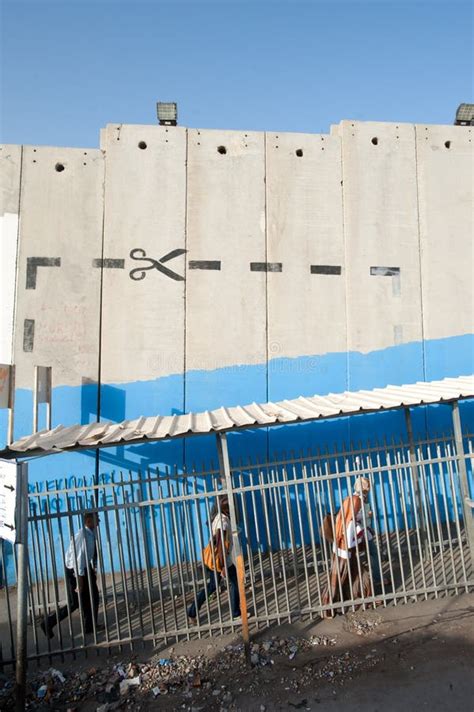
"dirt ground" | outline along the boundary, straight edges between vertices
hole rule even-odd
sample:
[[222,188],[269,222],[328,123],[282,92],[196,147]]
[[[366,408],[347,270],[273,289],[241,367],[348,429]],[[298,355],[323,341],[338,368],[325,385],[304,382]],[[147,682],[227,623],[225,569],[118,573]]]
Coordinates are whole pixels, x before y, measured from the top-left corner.
[[[216,683],[226,685],[233,698],[233,709],[245,712],[273,712],[279,710],[326,710],[330,712],[408,712],[420,710],[474,712],[474,594],[462,596],[357,613],[356,619],[381,620],[372,630],[359,634],[348,624],[347,617],[339,616],[332,620],[280,626],[261,633],[254,640],[265,640],[274,635],[281,639],[290,635],[329,636],[336,639],[335,647],[316,647],[308,653],[297,654],[293,660],[283,657],[274,665],[237,672],[229,677],[223,675]],[[349,673],[344,665],[340,674],[317,676],[318,671],[326,665],[328,658],[348,653],[362,663],[360,668]],[[194,705],[205,710],[220,710],[221,705],[196,700]],[[143,709],[181,709],[177,706],[165,706],[162,700]]]
[[[231,637],[187,641],[149,653],[116,655],[67,664],[55,663],[67,680],[62,692],[58,683],[48,702],[40,701],[34,691],[38,688],[38,673],[32,670],[30,678],[32,692],[28,709],[85,712],[125,709],[149,712],[161,710],[271,712],[278,710],[324,710],[330,712],[400,712],[440,711],[474,712],[474,594],[463,595],[358,612],[330,620],[299,621],[262,630],[252,637],[252,667],[246,666],[239,638]],[[118,662],[141,671],[141,684],[131,688],[127,696],[104,697],[105,681]],[[178,660],[182,683],[151,687],[157,682],[144,682],[162,665],[174,665]],[[80,674],[86,681],[80,690],[73,689]],[[7,697],[0,697],[0,709],[9,709]]]

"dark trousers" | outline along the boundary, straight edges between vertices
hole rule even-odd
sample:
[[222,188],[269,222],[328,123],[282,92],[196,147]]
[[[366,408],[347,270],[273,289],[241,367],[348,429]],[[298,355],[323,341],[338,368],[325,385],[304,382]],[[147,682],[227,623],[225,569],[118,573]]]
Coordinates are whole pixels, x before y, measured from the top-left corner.
[[[208,578],[206,588],[200,591],[197,596],[197,601],[192,603],[188,610],[188,616],[196,619],[197,613],[206,599],[206,598],[216,591],[216,579],[218,580],[219,575],[209,568],[205,567]],[[227,583],[228,583],[233,617],[237,617],[241,615],[240,610],[240,602],[236,568],[232,563],[227,570]],[[197,602],[197,611],[196,609]]]
[[[93,633],[93,621],[97,623],[99,603],[99,593],[96,580],[96,574],[92,568],[89,569],[90,577],[85,574],[83,590],[78,596],[77,590],[77,583],[74,570],[66,568],[66,575],[65,579],[66,587],[66,593],[68,604],[59,608],[58,614],[55,612],[48,616],[47,623],[48,627],[52,629],[57,625],[58,621],[62,621],[69,615],[79,608],[79,595],[80,595],[81,605],[83,614],[85,633]],[[90,588],[89,585],[89,577],[90,579]]]

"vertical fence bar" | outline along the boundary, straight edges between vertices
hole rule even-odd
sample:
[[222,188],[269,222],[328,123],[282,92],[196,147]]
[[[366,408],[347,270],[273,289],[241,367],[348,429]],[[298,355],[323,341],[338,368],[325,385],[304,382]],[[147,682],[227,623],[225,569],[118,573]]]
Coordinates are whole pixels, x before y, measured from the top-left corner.
[[384,474],[381,468],[381,462],[380,453],[378,452],[376,456],[376,460],[377,464],[376,471],[379,476],[379,482],[380,496],[382,507],[382,511],[385,533],[385,540],[390,576],[390,584],[394,594],[393,601],[396,606],[398,602],[396,594],[396,582],[394,574],[392,551],[392,546],[386,501],[385,488]]
[[[267,593],[267,589],[265,583],[265,565],[262,553],[262,538],[260,535],[260,518],[257,514],[258,510],[255,489],[252,487],[251,494],[251,500],[254,513],[255,523],[256,540],[261,580],[262,584],[262,593],[265,615],[266,623],[268,626],[269,620],[269,610]],[[260,492],[259,502],[261,503],[265,493],[261,491]],[[255,602],[255,615],[258,616],[257,600]],[[252,484],[252,479],[253,473],[251,467],[249,470]],[[271,543],[267,538],[268,549],[270,549]],[[256,473],[256,479],[258,483],[258,470]]]
[[[46,504],[46,517],[47,537],[49,544],[51,563],[51,569],[54,598],[53,605],[58,623],[58,629],[59,645],[61,652],[63,648],[63,637],[62,630],[59,619],[59,597],[58,576],[56,562],[56,549],[53,542],[53,535],[52,520],[50,510],[50,497],[47,493]],[[64,656],[62,653],[62,661],[64,661]]]
[[[451,454],[451,449],[448,443],[446,447],[449,455],[448,462],[448,469],[451,487],[453,506],[453,511],[457,535],[459,553],[461,561],[463,580],[463,584],[467,593],[469,589],[467,583],[468,580],[464,553],[462,532],[459,514],[458,501],[456,482],[454,476],[454,469],[453,465],[455,460],[455,456]],[[460,493],[461,498],[462,500],[462,493]],[[464,506],[462,502],[460,506]]]
[[247,661],[250,662],[250,647],[247,605],[245,587],[245,567],[243,557],[237,526],[236,510],[234,498],[232,478],[229,459],[227,440],[225,432],[217,434],[217,448],[221,472],[225,479],[226,486],[228,497],[233,539],[234,554],[236,559],[237,576],[238,582],[242,623],[242,634]]
[[148,497],[151,503],[150,508],[150,514],[152,527],[153,550],[155,557],[155,566],[157,574],[158,593],[162,620],[162,626],[165,644],[168,642],[167,634],[167,626],[164,593],[161,569],[161,559],[159,549],[156,522],[156,511],[155,513],[156,502],[154,502],[153,489],[152,483],[153,481],[151,472],[149,473],[148,482]]
[[[249,567],[249,580],[252,597],[252,601],[255,613],[257,610],[257,604],[255,592],[255,573],[252,547],[251,536],[248,524],[246,496],[245,490],[241,492],[241,510],[242,514],[243,530],[246,542],[247,555],[247,559]],[[244,487],[242,468],[239,467],[239,484],[240,488]]]
[[[58,529],[60,537],[60,547],[62,566],[64,581],[65,579],[65,550],[63,534],[62,521],[62,515],[58,517]],[[70,614],[68,617],[68,621],[69,633],[71,642],[71,646],[74,647],[74,636],[72,623]],[[56,481],[56,489],[59,489],[58,479]],[[58,625],[61,625],[61,623],[58,619]],[[76,657],[74,652],[73,656]],[[67,594],[66,596],[66,602],[67,600]],[[66,496],[67,498],[67,491]]]
[[[311,499],[307,478],[308,476],[308,472],[306,464],[302,464],[303,485],[304,499],[306,504],[306,508],[308,516],[308,520],[311,544],[311,551],[313,559],[313,568],[316,584],[319,605],[322,605],[322,599],[320,585],[320,580],[318,568],[318,563],[315,538],[315,531]],[[311,597],[311,590],[308,582],[308,605],[313,608]]]
[[[372,516],[369,523],[371,526],[373,523],[372,535],[376,550],[376,561],[380,574],[380,583],[382,594],[383,606],[387,605],[386,593],[384,580],[385,578],[383,571],[381,545],[382,540],[377,503],[377,496],[374,475],[374,468],[370,454],[367,453],[365,465],[370,485],[369,504]],[[369,550],[369,559],[371,559],[371,555]],[[373,577],[373,571],[371,573]]]
[[306,552],[306,547],[304,527],[304,521],[301,509],[300,494],[298,487],[302,485],[302,481],[298,477],[298,472],[293,464],[293,476],[295,496],[298,520],[298,524],[301,540],[302,561],[306,586],[307,602],[307,607],[310,612],[311,619],[313,617],[311,601],[311,596],[308,569],[308,564]]
[[[405,493],[405,488],[403,480],[403,474],[401,466],[401,460],[400,453],[393,452],[393,457],[396,462],[397,468],[396,473],[401,502],[401,509],[405,531],[405,539],[407,550],[411,576],[413,590],[417,588],[416,583],[416,575],[413,557],[410,529],[408,518],[408,505]],[[410,495],[411,491],[410,486],[410,480],[413,476],[413,470],[410,466],[408,469],[408,494]],[[416,512],[417,502],[410,497],[412,501],[412,512]],[[420,566],[423,567],[423,553],[420,549],[419,553],[420,557]],[[395,511],[394,516],[398,517],[397,511]],[[416,514],[415,515],[415,523],[416,521]]]
[[[427,454],[429,477],[426,482],[431,483],[431,488],[436,524],[436,533],[437,533],[440,562],[443,578],[444,590],[447,590],[447,580],[444,556],[444,544],[438,502],[438,498],[436,486],[436,477],[432,462],[430,462],[432,458],[430,445],[428,445],[426,450]],[[421,456],[419,458],[421,461]]]
[[451,525],[449,507],[448,493],[446,485],[445,472],[443,466],[444,462],[441,462],[442,455],[441,446],[438,444],[436,448],[436,452],[438,461],[438,468],[441,491],[444,508],[444,512],[448,545],[448,550],[450,555],[453,583],[455,587],[455,593],[458,594],[459,590],[457,584],[457,573],[454,555],[454,549],[451,531]]
[[[117,535],[117,548],[120,570],[120,576],[124,598],[129,637],[132,638],[132,625],[129,599],[128,594],[128,589],[126,576],[122,538],[120,517],[118,509],[118,504],[116,492],[117,487],[113,487],[112,490],[115,519],[115,524]],[[130,648],[133,649],[133,644],[130,642]],[[123,500],[125,499],[122,491]]]
[[[424,558],[428,558],[429,549],[429,545],[427,541],[423,517],[423,513],[420,494],[415,462],[416,462],[416,456],[410,408],[404,408],[407,434],[409,447],[408,452],[408,456],[409,466],[414,494],[415,508],[419,515],[419,534],[421,545],[421,552]],[[423,562],[421,564],[423,568]]]
[[159,508],[162,536],[164,538],[165,546],[166,568],[168,579],[168,585],[170,594],[170,598],[173,615],[173,619],[175,624],[175,630],[178,630],[178,622],[175,602],[175,598],[173,580],[173,576],[171,568],[171,562],[167,521],[167,511],[165,503],[165,499],[162,488],[162,480],[160,477],[157,484],[158,490],[158,494],[160,501]]
[[278,473],[278,467],[276,466],[268,469],[268,478],[272,485],[269,491],[271,502],[273,499],[273,508],[276,524],[276,530],[278,534],[278,556],[282,572],[283,582],[286,604],[286,616],[291,622],[291,609],[289,597],[289,588],[287,579],[285,549],[282,538],[282,529],[280,511],[280,504],[281,496],[280,487],[276,484],[279,482]]
[[[110,563],[111,570],[110,577],[112,588],[112,595],[114,607],[115,621],[117,639],[120,641],[121,637],[120,619],[118,610],[117,591],[115,573],[115,563],[114,559],[115,549],[112,549],[111,538],[111,533],[109,519],[110,508],[105,506],[104,507],[105,534],[107,542],[107,551]],[[104,501],[107,502],[107,500],[104,494]],[[119,647],[120,653],[122,650],[122,646]],[[101,546],[102,555],[103,558],[103,551]]]
[[[179,537],[176,514],[177,500],[177,490],[175,490],[171,481],[169,483],[169,489],[172,499],[170,503],[171,507],[171,519],[174,547],[174,552],[176,569],[179,581],[179,587],[181,595],[181,609],[186,610],[185,583],[184,578],[182,557],[181,552],[181,548],[179,544]],[[189,628],[187,616],[185,614],[185,624],[187,630]],[[189,641],[189,631],[187,637]]]
[[464,521],[467,540],[472,564],[474,564],[474,521],[472,511],[469,502],[470,498],[469,487],[464,448],[462,433],[462,428],[458,401],[452,402],[452,418],[455,440],[456,455],[458,467],[459,481],[461,496]]
[[[268,502],[270,498],[270,492],[265,488],[263,486],[265,482],[264,478],[264,474],[257,461],[256,465],[258,474],[258,481],[261,487],[260,491],[263,507],[265,524],[265,528],[268,545],[268,551],[271,575],[275,600],[275,604],[276,618],[279,625],[281,622],[281,616],[275,567],[274,559],[273,546],[272,529],[270,526],[270,518]],[[263,578],[263,584],[265,588],[265,578]]]
[[[286,504],[286,513],[288,515],[284,518],[287,522],[289,533],[289,540],[285,545],[285,549],[287,545],[291,546],[293,562],[293,571],[296,599],[299,612],[301,609],[301,600],[299,588],[298,566],[296,542],[295,541],[295,534],[294,521],[292,509],[290,486],[286,466],[282,464],[282,472],[284,484],[284,491],[285,495],[284,499]],[[280,491],[282,491],[283,487],[279,487]],[[295,496],[297,497],[297,492],[295,492]]]

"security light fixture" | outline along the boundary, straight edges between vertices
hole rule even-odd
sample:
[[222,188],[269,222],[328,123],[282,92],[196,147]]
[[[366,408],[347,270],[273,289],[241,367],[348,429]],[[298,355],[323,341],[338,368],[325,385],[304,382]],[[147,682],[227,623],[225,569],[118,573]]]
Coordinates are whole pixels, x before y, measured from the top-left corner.
[[455,125],[460,126],[470,126],[474,125],[474,104],[461,103],[458,108],[456,114]]
[[161,126],[177,126],[177,103],[169,102],[157,102],[157,117]]

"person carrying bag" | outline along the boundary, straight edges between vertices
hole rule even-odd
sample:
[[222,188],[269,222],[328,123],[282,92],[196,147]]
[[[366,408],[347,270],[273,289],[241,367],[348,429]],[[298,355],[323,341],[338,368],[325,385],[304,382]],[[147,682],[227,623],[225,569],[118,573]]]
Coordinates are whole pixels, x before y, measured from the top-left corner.
[[202,552],[202,559],[205,567],[208,580],[205,588],[198,593],[195,601],[189,606],[187,614],[191,624],[196,625],[198,612],[205,600],[215,592],[217,588],[219,577],[227,579],[233,618],[240,617],[240,602],[236,568],[232,560],[232,537],[228,498],[225,496],[220,499],[220,513],[216,502],[211,511],[211,539]]

